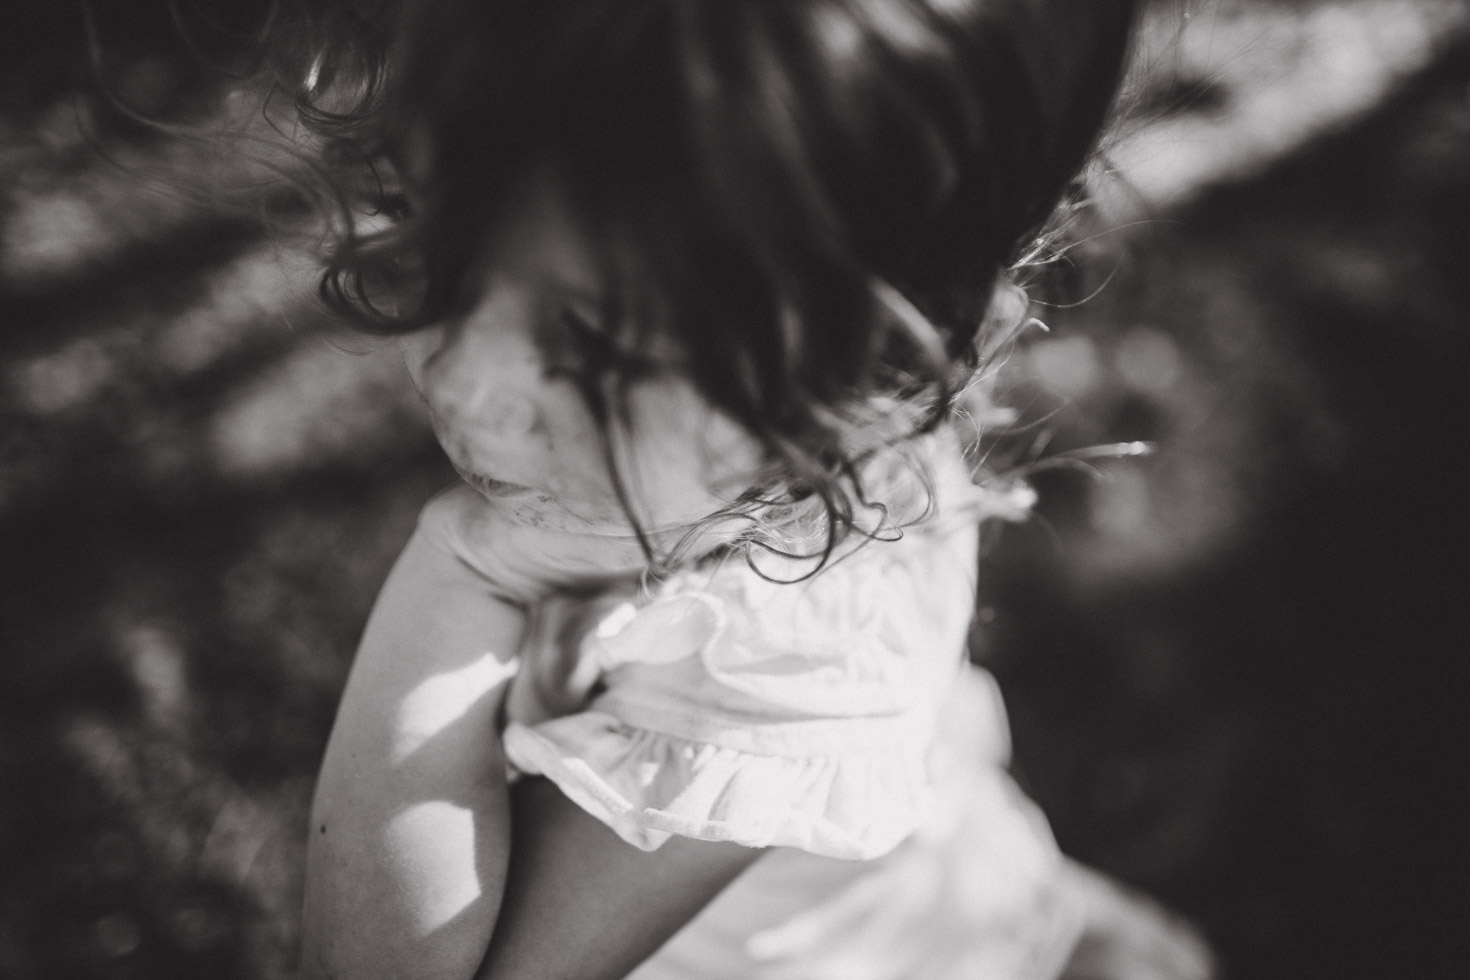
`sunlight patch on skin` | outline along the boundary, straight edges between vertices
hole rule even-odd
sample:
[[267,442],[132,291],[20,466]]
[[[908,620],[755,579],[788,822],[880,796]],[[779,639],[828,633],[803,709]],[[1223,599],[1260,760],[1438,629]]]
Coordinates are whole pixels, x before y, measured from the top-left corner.
[[402,764],[426,742],[455,722],[497,687],[508,682],[519,670],[520,662],[516,657],[502,662],[492,652],[488,652],[462,668],[437,674],[423,682],[405,697],[398,709],[399,720],[392,726],[397,735],[390,749],[389,762],[393,767]]
[[[405,889],[403,907],[413,909],[416,929],[421,935],[428,935],[448,925],[482,896],[482,889],[474,863],[464,859],[464,855],[475,853],[475,816],[471,809],[443,800],[432,800],[413,804],[395,815],[387,824],[385,840],[389,855],[395,859],[407,851],[414,855],[414,864],[395,877]],[[424,841],[435,841],[438,847],[423,847]]]

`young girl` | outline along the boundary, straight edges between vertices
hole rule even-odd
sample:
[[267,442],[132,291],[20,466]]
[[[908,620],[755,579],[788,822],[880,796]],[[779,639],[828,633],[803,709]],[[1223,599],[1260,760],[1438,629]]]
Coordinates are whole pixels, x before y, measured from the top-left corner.
[[[333,978],[908,978],[1057,976],[1097,908],[1125,908],[1102,883],[1062,862],[1041,817],[1006,778],[1007,737],[994,682],[964,663],[981,519],[1006,501],[971,478],[953,408],[1006,314],[992,299],[998,277],[1043,222],[1093,145],[1119,78],[1133,10],[1127,0],[420,0],[401,13],[385,66],[339,47],[312,52],[305,76],[333,151],[349,148],[374,165],[366,203],[392,219],[346,233],[327,270],[327,294],[367,324],[396,332],[439,439],[464,482],[428,504],[369,619],[326,753],[311,821],[303,972]],[[1129,976],[1191,976],[1204,960],[1157,928]]]

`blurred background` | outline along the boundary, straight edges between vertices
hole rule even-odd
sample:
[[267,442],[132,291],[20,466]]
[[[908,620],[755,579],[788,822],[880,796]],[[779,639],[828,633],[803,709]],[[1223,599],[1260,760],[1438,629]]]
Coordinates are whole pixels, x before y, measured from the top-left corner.
[[[1014,718],[1019,772],[1068,851],[1170,901],[1207,932],[1230,978],[1470,976],[1461,937],[1470,917],[1459,854],[1467,587],[1452,511],[1467,487],[1465,384],[1470,303],[1470,10],[1455,0],[1156,0],[1150,8],[1093,235],[1065,266],[1086,302],[1038,308],[1047,324],[1007,365],[1008,397],[1044,425],[1047,456],[1125,440],[1155,443],[1151,457],[1034,467],[1038,515],[990,534],[974,654],[1001,677]],[[99,55],[89,59],[78,9],[46,0],[9,0],[0,29],[0,978],[280,978],[293,959],[308,794],[367,605],[426,496],[449,479],[390,348],[331,328],[310,300],[310,251],[225,208],[160,190],[160,175],[183,171],[233,186],[258,184],[255,205],[271,208],[268,157],[230,156],[134,122],[98,101],[90,60],[121,104],[166,119],[211,107],[218,84],[180,42],[163,5],[98,3]],[[194,35],[227,36],[229,21]]]

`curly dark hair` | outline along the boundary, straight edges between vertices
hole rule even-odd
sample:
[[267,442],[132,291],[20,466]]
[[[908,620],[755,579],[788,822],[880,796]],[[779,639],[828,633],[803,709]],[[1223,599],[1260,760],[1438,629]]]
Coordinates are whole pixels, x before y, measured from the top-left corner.
[[[282,21],[281,65],[301,116],[320,138],[342,219],[321,284],[329,304],[370,330],[399,333],[465,314],[474,302],[487,240],[529,175],[551,175],[597,246],[605,291],[598,343],[580,387],[606,430],[627,376],[616,353],[647,351],[656,333],[701,393],[758,439],[782,480],[751,495],[764,502],[817,497],[826,508],[830,547],[866,500],[849,431],[873,420],[874,404],[912,406],[910,433],[936,426],[976,362],[977,332],[996,283],[1061,199],[1098,140],[1120,80],[1134,16],[1133,0],[411,0],[403,5],[329,7],[334,20],[305,33]],[[389,215],[370,232],[352,215]]]

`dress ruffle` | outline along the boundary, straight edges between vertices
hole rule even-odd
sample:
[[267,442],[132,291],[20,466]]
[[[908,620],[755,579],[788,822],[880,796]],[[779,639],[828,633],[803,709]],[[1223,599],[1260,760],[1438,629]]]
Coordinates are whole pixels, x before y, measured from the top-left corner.
[[[636,847],[652,851],[674,836],[760,847],[787,847],[832,859],[869,860],[891,851],[929,819],[947,765],[935,738],[960,671],[974,599],[977,541],[975,524],[948,483],[970,485],[962,473],[941,487],[942,513],[890,540],[855,541],[820,574],[804,579],[808,564],[756,573],[729,555],[683,569],[608,611],[575,648],[563,645],[558,628],[542,630],[548,642],[522,651],[528,666],[507,698],[504,746],[515,770],[547,776],[575,803]],[[1004,757],[1004,733],[986,739],[992,757]]]
[[928,816],[932,799],[923,751],[897,747],[851,754],[810,756],[762,755],[631,726],[608,714],[594,710],[529,725],[512,722],[505,731],[504,743],[510,761],[520,772],[544,775],[558,785],[569,798],[636,847],[654,851],[673,835],[709,841],[726,841],[754,847],[787,846],[832,858],[864,860],[884,855],[906,838]]

